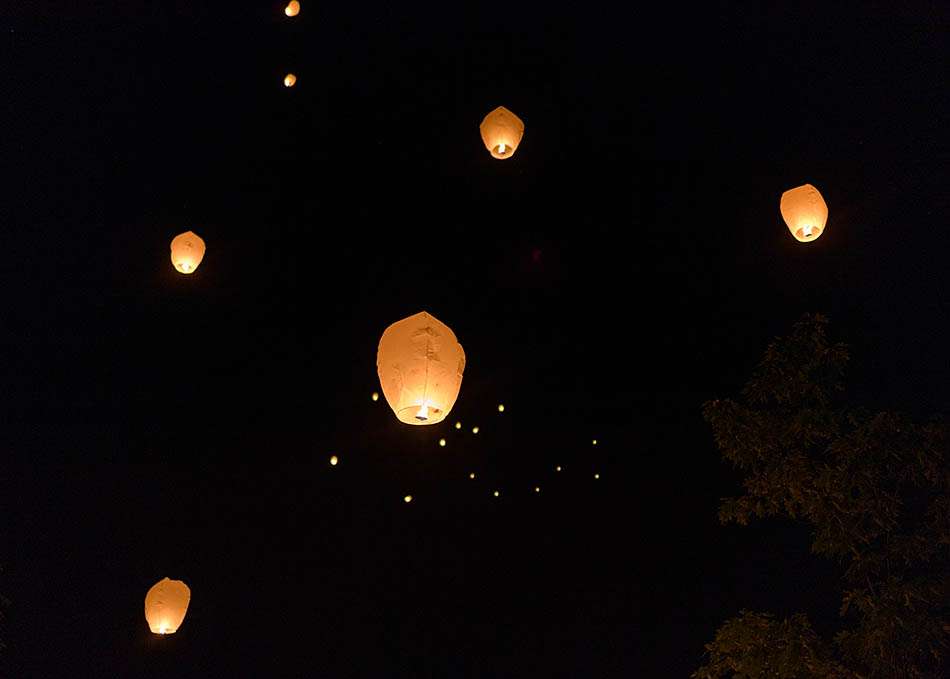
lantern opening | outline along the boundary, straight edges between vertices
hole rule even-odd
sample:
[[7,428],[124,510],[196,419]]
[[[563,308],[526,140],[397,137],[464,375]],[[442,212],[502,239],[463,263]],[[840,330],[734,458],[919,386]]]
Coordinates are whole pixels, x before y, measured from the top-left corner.
[[506,151],[506,144],[502,143],[498,145],[496,152],[500,155],[504,155]]
[[424,403],[420,407],[415,417],[417,420],[424,421],[428,420],[429,416],[428,411],[428,405]]

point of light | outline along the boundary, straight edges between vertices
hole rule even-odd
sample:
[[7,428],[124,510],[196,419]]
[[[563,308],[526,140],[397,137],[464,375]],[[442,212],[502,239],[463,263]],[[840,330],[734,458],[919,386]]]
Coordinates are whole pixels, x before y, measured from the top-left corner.
[[599,479],[600,477],[599,473],[595,473],[594,476],[595,479]]
[[445,447],[446,445],[446,439],[442,438],[439,441],[439,446],[441,447]]
[[337,455],[332,455],[329,461],[331,466],[335,466],[338,464],[339,460]]
[[473,472],[469,474],[469,478],[471,479],[475,479],[476,477],[475,473]]
[[459,430],[463,427],[462,426],[461,422],[456,422],[455,424],[455,428],[458,430]]
[[299,13],[300,9],[300,4],[298,0],[291,0],[284,10],[286,16],[290,17],[294,17]]
[[479,432],[479,428],[480,427],[477,426],[473,427],[472,432],[474,434],[478,434]]
[[376,402],[379,398],[379,394],[377,392],[373,392],[371,396],[372,401]]
[[505,411],[505,407],[504,404],[499,404],[498,407],[498,412],[501,413]]
[[556,467],[556,471],[559,472],[563,469],[562,468],[560,465]]
[[536,486],[534,489],[535,494],[540,492],[540,488]]
[[414,498],[410,495],[406,495],[404,498],[404,502],[406,503],[410,503],[413,499]]
[[499,497],[500,493],[497,489],[493,494],[495,498],[496,497]]
[[297,77],[292,73],[288,73],[285,77],[283,82],[284,82],[285,87],[291,87],[295,84]]
[[591,444],[596,446],[598,442],[597,439],[593,439]]

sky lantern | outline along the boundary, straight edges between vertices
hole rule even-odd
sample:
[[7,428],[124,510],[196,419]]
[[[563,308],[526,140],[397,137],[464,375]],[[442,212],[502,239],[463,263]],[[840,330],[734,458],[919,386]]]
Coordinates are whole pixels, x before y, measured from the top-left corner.
[[784,220],[793,236],[800,242],[809,242],[815,240],[823,233],[828,217],[828,208],[823,198],[817,189],[808,183],[784,192],[781,197],[780,204],[780,210]]
[[294,86],[296,82],[297,78],[294,73],[288,73],[284,78],[283,82],[285,87],[289,88]]
[[191,231],[187,231],[178,235],[170,243],[171,259],[174,266],[180,273],[187,274],[193,273],[202,260],[206,249],[204,241],[198,235]]
[[495,490],[493,494],[495,498],[500,496],[500,492],[497,490]]
[[456,422],[455,424],[455,428],[458,430],[459,430],[463,427],[462,426],[461,422]]
[[158,634],[172,634],[176,632],[184,620],[190,600],[190,588],[183,582],[165,577],[149,589],[145,598],[145,616],[150,628],[151,632]]
[[378,392],[373,392],[371,396],[372,401],[374,402],[378,401],[379,397],[379,396]]
[[291,0],[287,5],[284,10],[285,15],[289,17],[293,17],[298,15],[300,11],[300,4],[298,0]]
[[458,396],[465,366],[465,352],[450,328],[427,312],[420,312],[390,325],[384,332],[379,343],[377,357],[377,369],[383,395],[401,423],[425,425],[439,423],[449,414]]
[[480,126],[481,137],[486,147],[495,159],[507,159],[515,153],[524,133],[524,123],[519,117],[503,106],[500,106],[485,116]]
[[445,447],[446,445],[446,440],[445,438],[441,438],[439,441],[439,446],[441,447]]
[[404,502],[408,504],[408,503],[412,502],[413,498],[412,495],[407,495],[403,498],[404,500]]
[[472,433],[474,434],[478,434],[480,429],[479,428],[478,426],[474,426],[472,429]]
[[335,466],[339,463],[339,459],[337,455],[332,455],[329,460],[329,462],[331,466]]

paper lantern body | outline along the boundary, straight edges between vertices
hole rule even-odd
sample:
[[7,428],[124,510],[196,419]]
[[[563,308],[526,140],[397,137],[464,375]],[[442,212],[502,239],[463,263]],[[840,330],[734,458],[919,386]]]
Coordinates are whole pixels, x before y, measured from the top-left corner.
[[507,159],[514,154],[524,134],[524,123],[519,117],[504,107],[500,106],[485,116],[480,126],[481,137],[486,147],[493,157],[497,159]]
[[205,242],[194,232],[189,231],[176,236],[171,243],[171,260],[174,266],[180,273],[187,274],[193,273],[202,260],[205,253]]
[[284,81],[284,86],[289,88],[294,86],[297,79],[294,73],[289,73],[285,76]]
[[150,628],[151,632],[158,634],[172,634],[176,632],[184,620],[190,600],[190,589],[182,581],[170,579],[166,577],[150,588],[145,598],[145,616]]
[[285,12],[286,16],[291,17],[298,16],[300,9],[300,4],[298,0],[291,0],[285,8]]
[[400,422],[417,425],[434,424],[442,421],[450,412],[458,396],[465,364],[465,354],[455,335],[450,328],[426,312],[421,312],[393,324],[384,331],[379,343],[377,358],[378,375],[384,396]]
[[780,210],[784,220],[793,236],[800,242],[809,242],[815,240],[823,233],[828,217],[828,208],[823,198],[816,188],[809,183],[786,191],[781,195]]

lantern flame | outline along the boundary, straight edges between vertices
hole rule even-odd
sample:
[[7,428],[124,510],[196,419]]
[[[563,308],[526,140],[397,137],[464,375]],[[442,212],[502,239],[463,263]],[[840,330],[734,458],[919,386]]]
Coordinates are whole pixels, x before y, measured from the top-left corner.
[[416,415],[416,419],[421,421],[425,421],[429,419],[428,407],[428,403],[423,403],[420,408]]

